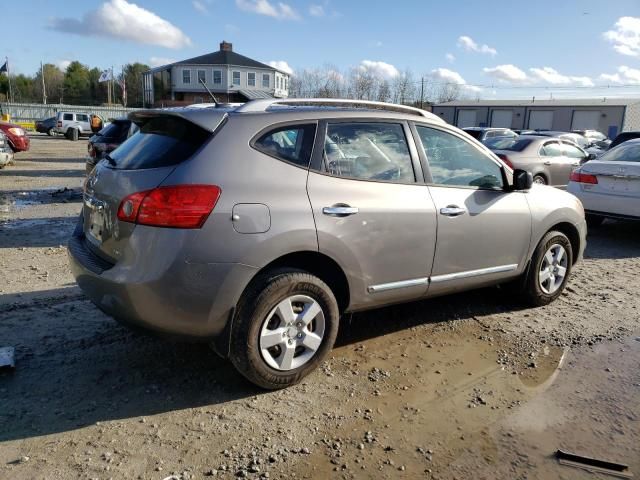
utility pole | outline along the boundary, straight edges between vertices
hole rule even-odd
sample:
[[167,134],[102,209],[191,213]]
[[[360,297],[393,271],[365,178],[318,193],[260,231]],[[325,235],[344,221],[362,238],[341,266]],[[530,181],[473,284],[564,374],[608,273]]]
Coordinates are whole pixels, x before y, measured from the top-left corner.
[[12,103],[13,103],[13,98],[11,82],[10,71],[8,59],[8,57],[5,57],[7,69],[7,74],[9,89],[9,102]]
[[42,62],[41,63],[41,73],[43,100],[43,104],[46,105],[47,103],[46,87],[45,82],[44,74],[44,70]]
[[424,75],[421,79],[421,85],[420,104],[420,108],[423,109],[424,107],[424,101],[423,103],[424,97]]

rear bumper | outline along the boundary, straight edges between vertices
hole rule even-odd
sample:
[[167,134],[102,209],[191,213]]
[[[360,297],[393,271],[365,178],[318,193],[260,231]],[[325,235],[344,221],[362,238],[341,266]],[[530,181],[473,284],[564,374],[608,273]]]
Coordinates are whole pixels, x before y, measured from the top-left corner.
[[599,193],[596,191],[589,191],[584,189],[579,185],[572,182],[569,185],[569,192],[579,198],[583,205],[586,213],[619,218],[632,218],[640,216],[640,197],[632,195],[613,195],[609,193]]
[[[255,268],[233,263],[190,263],[173,253],[158,250],[152,241],[146,243],[145,257],[133,262],[126,261],[111,265],[98,257],[87,248],[81,228],[77,228],[69,242],[68,251],[72,273],[81,289],[99,309],[123,323],[173,336],[206,341],[214,340],[223,333],[242,292],[256,272]],[[165,255],[162,268],[152,267],[150,261],[158,255]],[[174,255],[172,259],[166,262],[166,257]]]

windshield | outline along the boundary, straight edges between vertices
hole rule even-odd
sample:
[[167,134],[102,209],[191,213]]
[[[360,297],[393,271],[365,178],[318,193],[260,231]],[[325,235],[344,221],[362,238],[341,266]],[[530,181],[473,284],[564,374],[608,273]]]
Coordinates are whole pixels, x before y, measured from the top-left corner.
[[608,151],[598,158],[598,160],[605,161],[632,162],[640,162],[640,142],[634,142],[632,143],[624,143]]
[[486,146],[493,150],[505,150],[521,152],[531,143],[532,139],[521,139],[509,137],[499,137],[493,139],[487,140],[485,143]]
[[205,142],[211,134],[192,123],[178,117],[162,115],[148,119],[145,123],[140,126],[140,130],[126,141],[110,154],[116,167],[120,169],[137,169],[154,168],[175,165],[191,157]]

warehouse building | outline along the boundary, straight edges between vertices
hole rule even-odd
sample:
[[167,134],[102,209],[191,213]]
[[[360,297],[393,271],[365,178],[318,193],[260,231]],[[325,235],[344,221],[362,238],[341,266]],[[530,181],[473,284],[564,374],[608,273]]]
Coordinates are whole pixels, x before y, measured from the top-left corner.
[[640,98],[619,98],[540,100],[533,99],[525,101],[519,100],[499,100],[455,101],[434,105],[433,112],[449,123],[461,127],[497,127],[517,129],[535,129],[564,131],[593,129],[602,132],[612,139],[621,131],[640,130]]
[[261,98],[284,98],[288,97],[290,74],[235,52],[231,43],[222,41],[218,51],[154,68],[143,74],[144,101],[145,106],[160,107],[184,105],[196,103],[212,102],[208,91],[213,93],[219,102],[245,102],[249,100]]

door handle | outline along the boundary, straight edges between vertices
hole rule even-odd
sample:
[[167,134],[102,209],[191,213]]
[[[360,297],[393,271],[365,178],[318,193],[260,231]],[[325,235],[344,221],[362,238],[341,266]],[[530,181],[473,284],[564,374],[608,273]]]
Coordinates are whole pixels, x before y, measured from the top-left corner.
[[336,205],[329,207],[324,207],[321,212],[326,215],[340,217],[344,217],[359,213],[359,209],[357,207],[353,207],[346,205]]
[[545,163],[543,164],[548,166],[552,164],[552,162],[548,160],[544,162]]
[[456,217],[464,214],[467,211],[463,208],[459,207],[455,205],[449,205],[449,206],[441,208],[440,210],[440,214],[451,217]]

